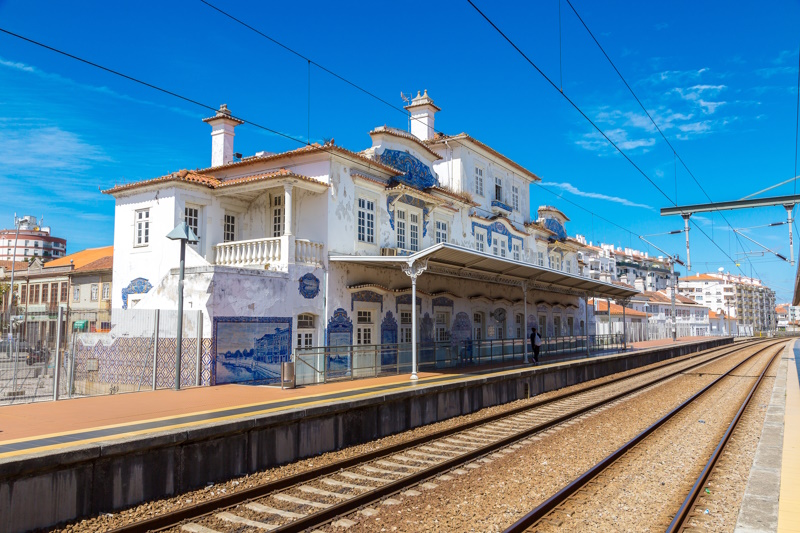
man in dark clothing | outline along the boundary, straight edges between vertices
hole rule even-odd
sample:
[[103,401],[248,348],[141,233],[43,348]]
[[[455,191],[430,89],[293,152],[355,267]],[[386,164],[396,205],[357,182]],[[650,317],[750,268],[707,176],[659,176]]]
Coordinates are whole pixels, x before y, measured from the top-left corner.
[[538,364],[539,360],[539,355],[541,343],[541,338],[537,331],[535,327],[532,327],[532,331],[530,337],[531,346],[532,346],[533,355],[532,359],[535,364]]

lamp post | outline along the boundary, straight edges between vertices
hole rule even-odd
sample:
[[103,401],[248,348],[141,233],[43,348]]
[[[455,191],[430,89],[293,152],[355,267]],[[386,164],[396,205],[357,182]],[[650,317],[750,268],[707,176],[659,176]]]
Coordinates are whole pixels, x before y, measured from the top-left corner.
[[11,314],[15,296],[14,287],[15,268],[17,247],[20,223],[22,221],[16,217],[16,212],[14,218],[14,222],[16,230],[13,250],[10,281],[9,300],[6,324],[8,325],[9,357],[13,352],[13,330],[11,326]]
[[176,357],[175,390],[180,390],[181,366],[182,336],[183,300],[184,275],[185,265],[185,253],[186,243],[195,244],[199,239],[193,231],[185,222],[181,222],[167,235],[167,239],[180,241],[180,255],[177,308],[178,315],[177,321]]

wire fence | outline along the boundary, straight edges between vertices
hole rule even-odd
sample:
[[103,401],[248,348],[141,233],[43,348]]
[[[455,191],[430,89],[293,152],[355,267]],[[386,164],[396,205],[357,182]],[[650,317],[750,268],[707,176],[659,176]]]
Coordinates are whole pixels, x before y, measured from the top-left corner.
[[[347,379],[354,379],[411,372],[412,348],[411,343],[395,344],[309,347],[295,349],[294,366],[296,384],[301,385]],[[424,342],[417,343],[418,371],[434,371],[443,369],[517,364],[527,362],[532,352],[528,339],[506,339],[502,340]],[[623,347],[623,336],[619,334],[582,336],[550,337],[542,339],[539,358],[542,362],[585,356]]]
[[[175,387],[177,340],[177,311],[162,310],[118,309],[111,311],[71,311],[57,308],[52,311],[26,314],[11,331],[11,339],[0,340],[0,405],[75,397],[113,394]],[[180,387],[210,385],[212,381],[211,335],[204,335],[201,311],[190,311],[183,314],[183,337],[181,345]]]

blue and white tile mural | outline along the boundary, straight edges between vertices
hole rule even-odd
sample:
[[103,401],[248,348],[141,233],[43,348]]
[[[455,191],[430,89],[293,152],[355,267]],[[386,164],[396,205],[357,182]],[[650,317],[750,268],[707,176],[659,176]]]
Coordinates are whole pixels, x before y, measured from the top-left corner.
[[279,381],[282,362],[287,362],[291,360],[292,317],[214,317],[215,384],[232,383],[265,383]]

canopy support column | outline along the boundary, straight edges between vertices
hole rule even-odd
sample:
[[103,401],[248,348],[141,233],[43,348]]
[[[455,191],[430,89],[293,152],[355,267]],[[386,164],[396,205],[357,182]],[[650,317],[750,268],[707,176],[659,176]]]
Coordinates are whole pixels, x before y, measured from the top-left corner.
[[590,355],[590,347],[589,324],[589,299],[588,295],[584,296],[585,310],[584,333],[586,337],[586,354],[588,358]]
[[427,258],[414,261],[410,261],[402,266],[403,272],[411,278],[412,286],[411,302],[412,308],[412,359],[411,380],[418,380],[417,341],[417,316],[416,293],[416,283],[417,279],[427,268]]

